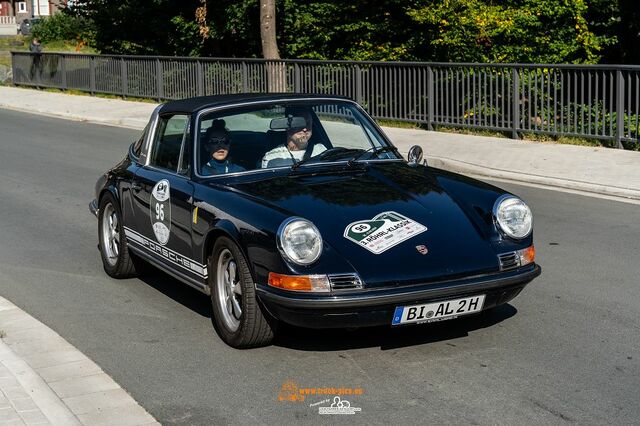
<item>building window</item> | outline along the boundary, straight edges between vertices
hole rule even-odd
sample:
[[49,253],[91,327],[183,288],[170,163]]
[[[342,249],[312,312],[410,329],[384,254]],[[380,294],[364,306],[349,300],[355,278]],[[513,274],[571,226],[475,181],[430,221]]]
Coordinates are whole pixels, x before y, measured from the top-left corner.
[[27,13],[27,6],[26,2],[19,2],[17,3],[18,7],[18,13]]
[[38,0],[38,15],[43,16],[47,16],[50,14],[49,5],[49,0]]

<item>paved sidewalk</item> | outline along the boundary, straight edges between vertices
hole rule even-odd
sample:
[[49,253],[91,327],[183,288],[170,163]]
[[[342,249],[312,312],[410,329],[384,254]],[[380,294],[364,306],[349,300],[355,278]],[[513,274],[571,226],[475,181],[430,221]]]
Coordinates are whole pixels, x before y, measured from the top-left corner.
[[158,425],[153,417],[137,404],[135,400],[93,362],[56,333],[5,299],[0,296],[0,425]]
[[[407,153],[412,144],[422,145],[429,165],[480,177],[506,180],[592,195],[611,197],[625,201],[640,202],[640,153],[606,148],[599,148],[513,140],[502,138],[484,137],[426,131],[414,129],[383,128],[402,153]],[[70,95],[7,87],[0,87],[0,107],[65,118],[140,129],[144,127],[155,104]]]

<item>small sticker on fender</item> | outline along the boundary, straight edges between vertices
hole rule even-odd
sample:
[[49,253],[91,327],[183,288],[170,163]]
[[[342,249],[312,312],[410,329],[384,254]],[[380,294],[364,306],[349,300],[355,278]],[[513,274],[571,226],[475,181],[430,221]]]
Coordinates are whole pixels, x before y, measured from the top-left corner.
[[195,209],[193,211],[193,215],[192,220],[193,224],[197,224],[198,218],[198,211],[199,207],[195,207]]
[[416,249],[420,254],[425,255],[428,253],[428,248],[424,245],[418,245],[417,244]]

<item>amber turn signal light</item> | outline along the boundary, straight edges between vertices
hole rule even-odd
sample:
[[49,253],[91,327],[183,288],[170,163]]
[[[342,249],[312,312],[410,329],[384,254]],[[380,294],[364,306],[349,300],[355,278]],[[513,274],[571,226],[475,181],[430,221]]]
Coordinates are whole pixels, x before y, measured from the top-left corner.
[[330,287],[328,279],[326,275],[286,275],[269,272],[268,283],[270,286],[286,290],[295,291],[322,292],[326,292],[330,291]]
[[517,252],[520,258],[520,262],[521,266],[528,265],[526,264],[533,263],[535,260],[535,248],[533,245],[525,249],[521,250]]

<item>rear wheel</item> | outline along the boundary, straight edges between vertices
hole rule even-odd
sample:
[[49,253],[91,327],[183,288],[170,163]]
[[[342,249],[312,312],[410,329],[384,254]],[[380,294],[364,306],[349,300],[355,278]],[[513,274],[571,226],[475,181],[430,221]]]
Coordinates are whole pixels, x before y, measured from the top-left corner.
[[107,194],[101,198],[99,206],[98,231],[99,235],[99,247],[105,272],[110,276],[114,278],[128,278],[136,275],[136,269],[135,264],[128,250],[126,242],[120,209],[119,205],[111,194]]
[[274,334],[273,330],[257,301],[252,278],[245,258],[233,241],[225,237],[220,237],[216,242],[208,262],[209,270],[209,281],[213,312],[213,321],[216,329],[221,338],[229,345],[236,348],[247,348],[267,345],[272,341]]

